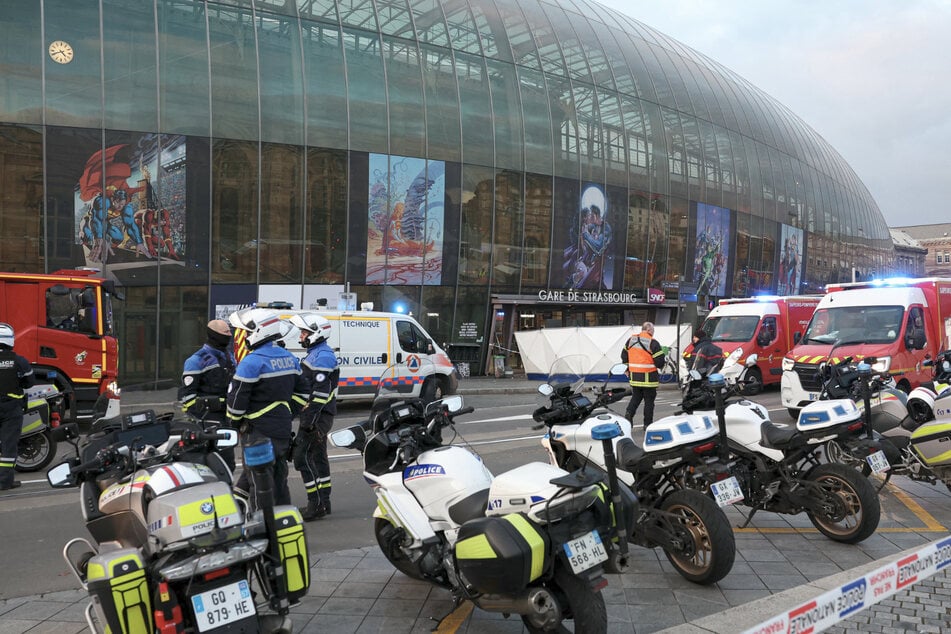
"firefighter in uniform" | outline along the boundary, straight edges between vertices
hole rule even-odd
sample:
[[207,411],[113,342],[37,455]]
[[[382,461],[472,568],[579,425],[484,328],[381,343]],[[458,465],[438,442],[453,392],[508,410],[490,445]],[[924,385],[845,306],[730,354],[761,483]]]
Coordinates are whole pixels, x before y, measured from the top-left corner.
[[636,410],[643,399],[644,405],[644,426],[645,430],[653,421],[654,404],[659,383],[659,370],[665,362],[662,346],[653,338],[654,326],[651,322],[643,322],[640,333],[631,336],[621,354],[621,360],[628,364],[629,382],[632,388],[632,395],[626,410],[625,418],[632,423]]
[[339,376],[339,371],[336,354],[328,342],[331,331],[331,324],[327,319],[316,313],[309,312],[295,315],[288,320],[300,330],[300,344],[307,349],[307,354],[301,363],[304,379],[309,388],[309,399],[300,415],[299,432],[293,454],[294,466],[301,474],[308,497],[308,506],[300,511],[305,522],[320,519],[330,514],[331,477],[329,460],[327,452],[327,437],[333,426],[333,420],[336,413],[336,393]]
[[[228,388],[235,371],[236,362],[231,347],[232,338],[228,323],[219,319],[208,322],[206,330],[207,341],[202,347],[184,361],[182,383],[179,394],[183,410],[207,423],[214,423],[226,427],[230,426],[226,413],[226,404]],[[218,450],[231,470],[235,470],[234,448]]]
[[0,490],[9,490],[21,486],[20,482],[14,480],[14,468],[17,456],[17,449],[24,416],[25,389],[33,386],[35,382],[32,367],[28,360],[14,352],[15,332],[9,324],[0,323]]
[[[233,314],[231,320],[233,326],[249,331],[246,341],[250,351],[239,363],[228,389],[227,416],[239,431],[242,447],[270,440],[274,451],[274,481],[275,503],[279,505],[290,504],[290,496],[287,483],[288,476],[286,457],[292,437],[292,419],[306,403],[307,392],[301,374],[301,367],[296,357],[277,343],[285,332],[283,323],[274,311],[260,308],[253,308]],[[253,484],[249,470],[245,468],[234,487],[236,492],[253,501]]]

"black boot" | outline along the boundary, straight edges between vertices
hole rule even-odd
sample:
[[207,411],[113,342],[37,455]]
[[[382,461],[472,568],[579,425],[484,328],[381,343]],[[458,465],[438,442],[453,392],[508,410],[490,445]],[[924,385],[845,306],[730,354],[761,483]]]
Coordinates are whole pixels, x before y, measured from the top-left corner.
[[309,497],[307,507],[300,509],[303,521],[311,521],[320,519],[327,515],[328,513],[327,509],[320,503],[319,499]]

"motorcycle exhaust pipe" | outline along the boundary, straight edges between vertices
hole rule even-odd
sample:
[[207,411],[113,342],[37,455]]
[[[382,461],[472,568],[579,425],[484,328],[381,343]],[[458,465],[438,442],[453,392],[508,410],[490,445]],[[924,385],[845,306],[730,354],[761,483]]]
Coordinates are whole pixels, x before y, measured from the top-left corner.
[[540,587],[531,587],[514,596],[496,595],[483,595],[472,600],[476,606],[486,611],[501,613],[513,613],[527,616],[535,626],[541,629],[553,629],[561,622],[561,608],[554,596],[547,589]]

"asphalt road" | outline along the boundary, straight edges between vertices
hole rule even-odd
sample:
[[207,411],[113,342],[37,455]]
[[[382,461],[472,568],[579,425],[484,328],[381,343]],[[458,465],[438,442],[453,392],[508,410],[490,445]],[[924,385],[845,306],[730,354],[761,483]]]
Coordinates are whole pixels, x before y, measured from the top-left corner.
[[[25,485],[11,494],[0,494],[0,531],[6,575],[0,575],[0,599],[77,588],[77,583],[62,558],[61,552],[66,542],[73,537],[88,537],[83,525],[76,489],[52,490],[41,474],[20,474]],[[528,394],[467,396],[466,404],[475,407],[475,411],[458,419],[456,444],[466,442],[481,455],[492,472],[496,474],[533,460],[546,461],[547,457],[540,443],[542,431],[532,431],[530,413],[534,406],[534,395]],[[376,501],[363,478],[359,454],[334,448],[331,452],[333,483],[333,514],[325,519],[308,524],[308,544],[313,555],[375,544],[371,520]],[[367,406],[343,405],[336,419],[335,429],[352,425],[365,418]],[[755,398],[772,411],[777,422],[788,422],[789,418],[780,404],[778,389]],[[673,413],[679,391],[660,390],[654,420]],[[293,501],[300,506],[307,501],[298,473],[292,469],[290,483]],[[616,412],[623,413],[626,400],[611,406]],[[69,455],[70,447],[60,445],[59,456]]]

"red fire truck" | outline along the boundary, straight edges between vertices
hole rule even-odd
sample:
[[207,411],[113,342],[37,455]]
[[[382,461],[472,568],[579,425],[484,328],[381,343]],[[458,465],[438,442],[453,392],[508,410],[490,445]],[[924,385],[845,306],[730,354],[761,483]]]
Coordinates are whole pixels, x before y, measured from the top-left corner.
[[54,383],[68,398],[68,418],[77,422],[89,422],[93,415],[93,408],[100,394],[107,390],[115,391],[118,372],[118,348],[113,326],[112,297],[116,294],[114,282],[97,277],[94,269],[60,270],[50,274],[0,273],[0,322],[7,322],[16,330],[15,350],[32,363],[40,381],[50,371],[55,371]]

